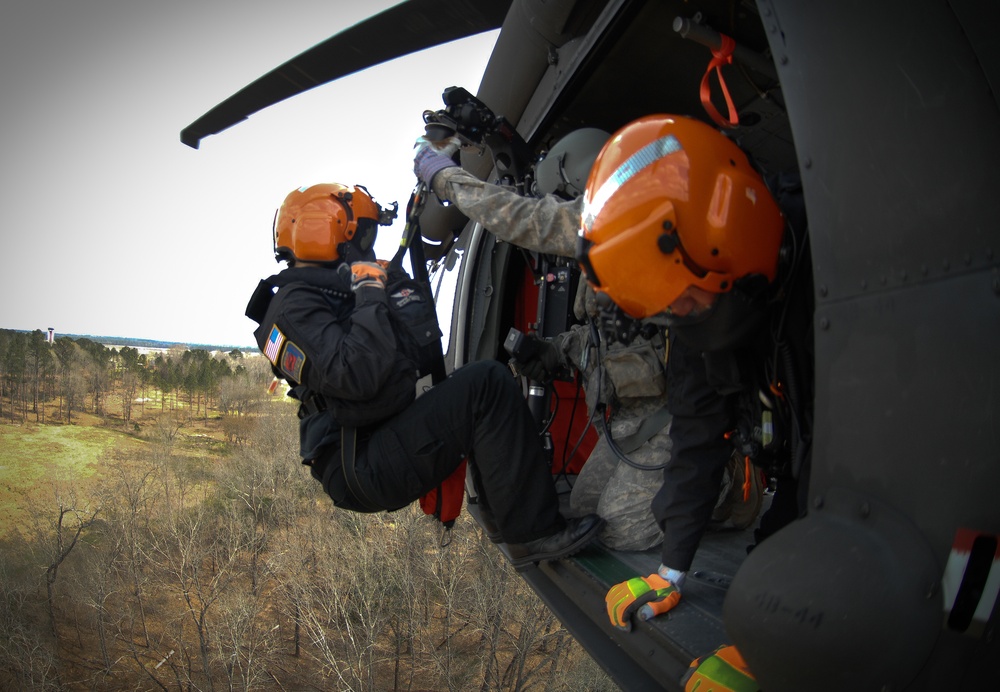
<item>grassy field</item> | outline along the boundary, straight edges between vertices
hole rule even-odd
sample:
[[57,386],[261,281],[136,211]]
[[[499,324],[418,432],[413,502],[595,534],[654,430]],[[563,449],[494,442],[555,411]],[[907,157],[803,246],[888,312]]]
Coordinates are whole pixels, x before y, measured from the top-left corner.
[[98,468],[101,454],[125,437],[121,433],[108,428],[90,425],[13,425],[0,423],[0,535],[23,518],[23,514],[33,503],[51,500],[54,487],[72,487],[85,491]]
[[[82,412],[74,412],[72,425],[61,423],[55,406],[46,404],[45,423],[0,420],[0,538],[13,526],[25,520],[25,512],[39,503],[51,505],[56,490],[74,489],[81,498],[88,497],[92,484],[104,470],[103,455],[112,449],[126,449],[148,444],[148,436],[157,436],[157,420],[163,413],[158,403],[147,405],[144,411],[136,410],[133,415],[134,426],[127,430],[120,424],[120,403],[109,397],[106,404],[113,417],[105,418]],[[182,417],[174,451],[179,463],[222,457],[228,452],[217,413],[206,419],[188,415],[182,402],[177,402],[178,411],[166,413]]]

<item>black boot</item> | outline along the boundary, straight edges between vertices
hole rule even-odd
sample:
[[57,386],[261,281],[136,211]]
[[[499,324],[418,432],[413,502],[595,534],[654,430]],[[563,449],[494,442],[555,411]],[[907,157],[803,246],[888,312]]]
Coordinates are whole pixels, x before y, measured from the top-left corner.
[[553,534],[524,543],[507,545],[509,557],[514,568],[518,570],[525,569],[533,563],[545,560],[552,560],[571,556],[593,541],[605,523],[597,514],[589,514],[578,518],[567,519],[565,528]]

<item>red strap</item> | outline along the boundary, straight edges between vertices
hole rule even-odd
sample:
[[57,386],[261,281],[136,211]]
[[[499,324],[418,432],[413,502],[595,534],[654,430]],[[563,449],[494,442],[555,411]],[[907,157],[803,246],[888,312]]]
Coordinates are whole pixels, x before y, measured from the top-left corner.
[[750,498],[750,494],[752,489],[752,482],[753,478],[752,476],[753,470],[751,464],[750,456],[745,456],[744,463],[745,461],[743,492],[743,498],[744,502],[748,502]]
[[[732,63],[732,54],[736,45],[735,40],[724,34],[720,34],[721,44],[718,50],[712,49],[713,58],[709,63],[700,85],[700,96],[704,109],[718,126],[724,128],[733,128],[738,126],[739,118],[721,71],[721,65]],[[711,101],[709,82],[709,77],[714,68],[717,75],[721,90],[725,98],[729,113],[728,121],[722,116]]]

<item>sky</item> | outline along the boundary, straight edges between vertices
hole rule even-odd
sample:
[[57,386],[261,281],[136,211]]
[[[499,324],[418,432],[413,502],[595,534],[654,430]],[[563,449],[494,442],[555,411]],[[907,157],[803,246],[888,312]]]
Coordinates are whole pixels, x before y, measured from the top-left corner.
[[423,132],[422,111],[442,108],[441,93],[446,86],[463,86],[475,94],[497,34],[489,32],[386,63],[293,97],[203,141],[197,151],[180,143],[179,132],[218,103],[278,65],[370,15],[397,4],[397,0],[344,3],[337,0],[234,1],[36,0],[0,10],[0,196],[3,224],[0,228],[0,328],[148,339],[178,343],[253,347],[253,324],[243,313],[256,282],[283,267],[273,260],[271,226],[275,211],[291,189],[324,181],[364,185],[382,206],[398,200],[401,214],[393,226],[381,228],[376,250],[381,257],[392,256],[402,232],[402,212],[416,181],[412,171],[412,142]]

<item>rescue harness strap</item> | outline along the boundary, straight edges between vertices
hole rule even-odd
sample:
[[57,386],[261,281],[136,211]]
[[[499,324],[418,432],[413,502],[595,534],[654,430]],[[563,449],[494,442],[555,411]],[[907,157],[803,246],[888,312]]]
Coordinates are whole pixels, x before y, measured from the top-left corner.
[[341,454],[342,470],[348,489],[354,497],[355,501],[365,510],[369,512],[377,512],[385,509],[374,504],[365,493],[358,480],[355,463],[356,459],[357,429],[353,427],[341,427]]
[[667,407],[663,406],[643,420],[638,429],[633,433],[615,441],[622,452],[628,454],[638,449],[646,442],[663,429],[671,421],[671,415]]

